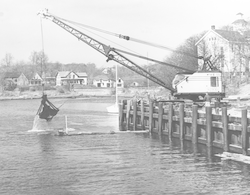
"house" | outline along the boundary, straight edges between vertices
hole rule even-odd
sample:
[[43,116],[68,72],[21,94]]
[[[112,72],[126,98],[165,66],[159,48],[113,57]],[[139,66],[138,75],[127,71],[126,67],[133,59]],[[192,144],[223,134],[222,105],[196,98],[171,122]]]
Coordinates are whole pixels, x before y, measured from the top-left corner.
[[11,72],[6,72],[4,77],[4,81],[7,82],[17,85],[17,81],[19,76],[21,76],[17,73]]
[[41,85],[43,80],[42,80],[41,76],[37,73],[35,73],[31,78],[29,82],[30,84],[30,86],[37,86]]
[[132,74],[134,75],[123,76],[122,79],[123,85],[125,88],[128,87],[142,87],[147,85],[145,85],[146,83],[146,79],[143,77],[137,74]]
[[116,82],[117,88],[124,88],[124,81],[120,78],[118,78]]
[[[241,18],[239,18],[232,23],[227,29],[216,29],[215,26],[211,26],[211,28],[204,36],[200,38],[196,44],[197,48],[198,56],[208,57],[211,56],[211,62],[219,69],[226,74],[230,74],[241,73],[249,71],[249,53],[250,49],[248,41],[248,38],[250,34],[250,29],[247,21]],[[200,71],[203,67],[203,62],[204,62],[201,58],[198,62]],[[242,14],[236,14],[240,17],[242,17]]]
[[137,82],[135,81],[131,83],[130,86],[133,87],[139,87],[141,85]]
[[112,72],[112,68],[104,68],[102,71],[102,73],[107,75],[108,74],[111,72]]
[[53,76],[52,76],[50,72],[44,73],[46,72],[43,72],[42,77],[43,82],[45,85],[49,85],[52,86],[56,85],[56,78]]
[[29,85],[29,81],[27,77],[22,73],[21,74],[17,79],[17,86],[28,86]]
[[45,84],[47,85],[51,85],[52,86],[56,85],[56,78],[54,77],[46,76],[44,79]]
[[15,85],[18,86],[27,86],[29,85],[29,81],[26,76],[22,73],[20,74],[11,72],[7,72],[9,73],[6,73],[4,78],[5,82],[10,82]]
[[62,72],[58,72],[55,77],[56,79],[56,85],[59,86],[70,84],[88,85],[88,78],[86,73],[84,72],[77,72],[77,73],[73,71],[60,71]]
[[114,83],[114,81],[110,79],[107,75],[99,75],[95,77],[94,77],[93,81],[93,85],[97,87],[104,87],[109,88],[113,87]]

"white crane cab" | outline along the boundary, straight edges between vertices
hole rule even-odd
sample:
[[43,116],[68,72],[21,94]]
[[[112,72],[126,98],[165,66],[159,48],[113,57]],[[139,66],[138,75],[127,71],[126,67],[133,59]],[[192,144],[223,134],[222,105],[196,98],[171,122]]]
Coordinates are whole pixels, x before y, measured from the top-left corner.
[[176,91],[177,92],[173,95],[178,98],[197,100],[204,97],[206,93],[208,93],[210,97],[218,98],[220,99],[224,97],[225,97],[224,89],[222,83],[222,73],[219,71],[198,71],[200,72],[190,73],[180,73],[176,75],[172,82],[173,87]]

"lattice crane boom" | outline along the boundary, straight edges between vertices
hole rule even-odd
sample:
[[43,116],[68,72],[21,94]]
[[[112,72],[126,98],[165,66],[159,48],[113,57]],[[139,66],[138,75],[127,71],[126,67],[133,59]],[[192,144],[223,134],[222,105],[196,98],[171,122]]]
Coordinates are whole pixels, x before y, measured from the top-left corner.
[[119,53],[116,49],[106,45],[102,43],[82,32],[74,28],[62,21],[57,17],[51,14],[50,15],[46,9],[44,12],[40,13],[44,18],[49,19],[56,24],[77,38],[77,39],[82,41],[90,46],[107,57],[107,63],[110,59],[111,60],[115,61],[124,66],[144,77],[145,77],[155,83],[171,91],[172,92],[176,91],[161,80],[150,73],[123,55]]

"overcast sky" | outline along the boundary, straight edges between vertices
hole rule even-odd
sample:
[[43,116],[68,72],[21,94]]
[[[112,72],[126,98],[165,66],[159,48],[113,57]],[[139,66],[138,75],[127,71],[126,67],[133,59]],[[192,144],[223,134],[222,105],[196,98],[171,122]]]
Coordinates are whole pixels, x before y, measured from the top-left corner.
[[[4,58],[5,54],[9,53],[14,57],[14,61],[28,61],[32,51],[42,51],[42,45],[41,20],[43,28],[44,51],[48,56],[50,62],[73,63],[94,63],[98,66],[107,66],[106,58],[86,44],[78,40],[73,36],[49,20],[42,19],[36,14],[46,7],[53,14],[59,17],[119,34],[127,35],[134,38],[163,45],[167,47],[174,48],[180,44],[187,38],[202,31],[210,29],[211,25],[219,26],[231,23],[236,19],[236,14],[240,12],[243,13],[245,18],[250,18],[250,0],[0,0],[0,60]],[[168,51],[150,47],[136,43],[130,42],[105,34],[101,34],[102,37],[94,37],[103,43],[110,46],[122,49],[126,48],[139,54],[145,56],[161,61],[166,58]]]

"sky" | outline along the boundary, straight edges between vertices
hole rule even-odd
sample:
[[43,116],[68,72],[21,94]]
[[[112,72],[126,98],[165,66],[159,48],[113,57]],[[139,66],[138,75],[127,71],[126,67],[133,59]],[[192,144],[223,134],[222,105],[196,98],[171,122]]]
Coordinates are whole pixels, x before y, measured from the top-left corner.
[[[79,41],[72,35],[49,20],[43,19],[37,14],[41,11],[47,8],[52,14],[68,20],[87,25],[117,34],[127,35],[133,38],[165,46],[174,49],[184,42],[189,37],[209,29],[213,24],[217,27],[229,24],[236,20],[236,14],[240,12],[246,18],[250,17],[249,9],[250,5],[250,0],[0,0],[0,61],[4,58],[7,53],[12,55],[14,62],[28,62],[33,51],[39,52],[43,50],[48,57],[50,62],[71,63],[95,63],[99,68],[111,65],[106,62],[106,57],[92,48],[84,42]],[[94,31],[90,32],[81,28],[80,30],[101,42],[112,47],[136,53],[140,55],[162,61],[169,55],[169,51],[120,39],[111,35]],[[150,62],[144,62],[131,58],[136,63],[145,64]]]

